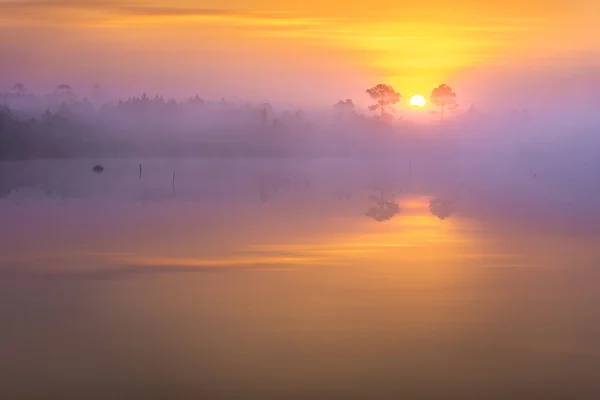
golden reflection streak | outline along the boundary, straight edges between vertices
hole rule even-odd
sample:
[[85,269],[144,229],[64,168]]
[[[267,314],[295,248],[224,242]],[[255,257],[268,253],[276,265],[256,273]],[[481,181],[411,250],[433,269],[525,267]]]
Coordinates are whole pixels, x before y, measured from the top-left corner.
[[519,256],[501,253],[488,253],[481,249],[481,240],[469,235],[464,228],[469,225],[465,221],[449,219],[441,220],[431,214],[428,208],[430,198],[421,196],[403,199],[399,202],[401,211],[399,216],[383,224],[379,224],[365,219],[358,231],[337,235],[331,238],[318,238],[298,244],[250,244],[244,248],[249,251],[258,253],[283,252],[308,256],[328,256],[342,264],[369,263],[373,261],[392,264],[399,262],[420,262],[430,264],[449,263],[455,264],[460,261],[476,262],[486,260],[518,262]]
[[333,264],[334,262],[325,258],[312,257],[308,256],[292,256],[286,257],[265,255],[260,257],[228,258],[224,258],[206,259],[190,257],[189,258],[152,256],[148,257],[144,256],[124,257],[114,258],[114,262],[139,266],[155,266],[159,265],[163,266],[184,267],[217,267],[263,265],[277,264],[282,265],[286,264],[290,265],[309,265],[316,264],[321,265],[328,264]]
[[303,27],[324,26],[327,22],[323,20],[310,18],[267,18],[259,16],[212,15],[180,15],[178,16],[137,16],[115,17],[108,20],[111,24],[118,25],[124,25],[167,24],[196,23],[230,24],[234,26],[252,26],[269,27],[273,26],[294,27]]
[[[300,237],[292,231],[287,235],[276,236],[268,230],[249,231],[241,242],[219,243],[225,245],[206,258],[206,248],[198,247],[198,241],[191,241],[181,248],[170,243],[160,247],[141,248],[137,253],[101,252],[80,252],[32,254],[17,261],[39,265],[42,259],[47,260],[43,269],[57,267],[63,270],[93,268],[118,265],[203,268],[201,267],[244,267],[277,269],[282,266],[308,267],[337,266],[377,267],[390,273],[405,274],[440,279],[464,266],[509,267],[533,266],[532,261],[543,261],[540,257],[524,257],[526,250],[536,246],[530,241],[513,251],[508,249],[504,251],[484,236],[474,223],[455,215],[442,221],[430,213],[429,206],[430,196],[407,196],[399,199],[400,214],[386,223],[377,223],[360,214],[348,220],[348,228],[340,227],[338,231],[326,236],[315,233]],[[195,256],[196,251],[204,252],[204,256]],[[210,242],[203,245],[211,248]]]

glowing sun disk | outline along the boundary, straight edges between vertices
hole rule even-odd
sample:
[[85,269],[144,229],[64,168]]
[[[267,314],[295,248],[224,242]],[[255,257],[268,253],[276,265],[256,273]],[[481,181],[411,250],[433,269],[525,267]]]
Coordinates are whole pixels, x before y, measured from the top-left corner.
[[417,94],[413,96],[412,96],[410,100],[410,105],[416,107],[424,107],[426,104],[426,99],[421,95]]

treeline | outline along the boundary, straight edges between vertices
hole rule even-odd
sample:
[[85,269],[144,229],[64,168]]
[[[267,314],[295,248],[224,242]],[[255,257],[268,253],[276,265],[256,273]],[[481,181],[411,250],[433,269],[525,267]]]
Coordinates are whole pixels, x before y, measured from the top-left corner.
[[88,117],[72,113],[66,106],[63,111],[53,112],[48,111],[40,116],[24,120],[15,115],[9,108],[2,106],[0,110],[0,160],[18,160],[34,158],[113,157],[126,156],[262,156],[287,155],[293,147],[285,145],[289,138],[290,129],[271,125],[263,127],[257,124],[243,126],[228,124],[207,126],[195,125],[181,126],[176,117],[166,120],[156,114],[150,114],[136,122],[129,114],[119,122]]
[[7,160],[50,157],[62,158],[66,157],[85,156],[112,152],[116,154],[121,151],[125,151],[132,145],[125,140],[114,138],[108,141],[103,137],[104,129],[101,125],[95,124],[83,117],[70,112],[66,106],[60,111],[55,112],[47,111],[39,116],[26,119],[21,118],[7,106],[0,106],[0,159]]
[[[327,135],[323,135],[324,127],[311,122],[301,109],[290,111],[277,111],[269,104],[232,103],[223,99],[217,102],[207,102],[197,95],[184,101],[167,100],[160,96],[151,97],[145,94],[116,102],[100,102],[101,97],[98,93],[93,100],[76,96],[69,85],[59,85],[54,93],[41,98],[32,94],[21,84],[17,84],[0,98],[0,160],[54,157],[161,156],[258,156],[290,156],[312,153],[318,145],[322,151],[327,147]],[[351,100],[334,104],[332,116],[336,126],[332,132],[350,137],[364,131],[389,130],[390,126],[377,119],[370,119],[357,113]],[[329,146],[331,152],[344,152],[344,145],[337,141]],[[364,151],[366,145],[346,140],[346,151],[354,144]]]
[[[115,102],[109,101],[98,84],[93,86],[88,96],[80,98],[67,83],[58,85],[52,93],[36,97],[23,83],[18,83],[0,96],[0,160],[57,157],[158,156],[216,156],[221,157],[258,156],[328,155],[393,151],[401,135],[384,135],[387,133],[406,133],[412,131],[402,115],[395,115],[395,107],[403,96],[391,86],[382,83],[365,90],[372,102],[366,117],[357,110],[352,99],[338,100],[325,115],[308,118],[302,110],[275,110],[269,103],[257,104],[230,102],[224,99],[214,102],[206,101],[197,95],[182,101],[144,94]],[[420,96],[423,103],[415,105],[422,107],[427,101],[438,110],[441,122],[448,113],[458,114],[457,95],[450,86],[443,84],[433,89],[428,100]],[[475,110],[471,106],[466,115],[473,115]],[[373,140],[379,132],[383,135]]]

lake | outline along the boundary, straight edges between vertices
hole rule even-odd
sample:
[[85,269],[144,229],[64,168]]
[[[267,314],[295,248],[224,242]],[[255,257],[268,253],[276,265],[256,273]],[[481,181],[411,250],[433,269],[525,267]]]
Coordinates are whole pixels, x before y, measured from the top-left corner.
[[[424,157],[290,160],[128,160],[44,160],[0,163],[0,399],[196,399],[439,398],[534,399],[595,398],[600,397],[600,229],[599,190],[593,180],[581,176],[579,167],[557,169],[555,164],[518,162],[513,154],[496,152],[497,157],[455,158],[433,152]],[[97,163],[105,167],[100,174],[92,170]]]

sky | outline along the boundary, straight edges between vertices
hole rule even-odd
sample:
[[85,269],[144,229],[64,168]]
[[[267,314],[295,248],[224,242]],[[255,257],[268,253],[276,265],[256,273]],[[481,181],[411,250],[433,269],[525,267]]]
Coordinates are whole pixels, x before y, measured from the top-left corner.
[[368,101],[364,89],[379,83],[391,83],[407,100],[415,93],[427,95],[442,82],[452,85],[464,104],[472,103],[519,108],[542,102],[550,104],[588,105],[598,100],[595,90],[600,90],[600,37],[596,34],[594,17],[600,10],[596,0],[513,0],[493,1],[457,0],[453,1],[431,0],[426,2],[385,0],[375,3],[325,0],[284,3],[272,0],[223,0],[219,2],[178,0],[0,0],[0,87],[5,88],[16,82],[25,82],[31,89],[48,92],[58,83],[68,83],[83,94],[97,82],[113,95],[124,96],[146,91],[174,97],[188,97],[197,93],[206,98],[326,105],[345,98],[352,98],[359,104]]

